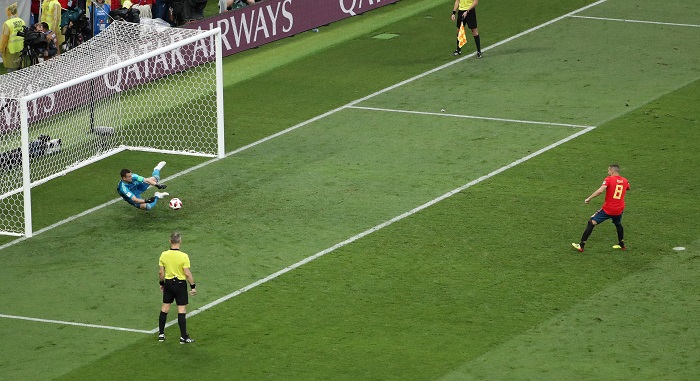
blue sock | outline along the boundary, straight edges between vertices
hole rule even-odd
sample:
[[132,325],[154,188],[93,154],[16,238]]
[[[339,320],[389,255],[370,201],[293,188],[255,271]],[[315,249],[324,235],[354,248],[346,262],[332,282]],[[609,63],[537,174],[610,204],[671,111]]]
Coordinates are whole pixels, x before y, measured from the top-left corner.
[[155,177],[158,182],[160,181],[160,171],[158,169],[154,169],[153,173],[152,171],[152,176]]
[[152,203],[146,204],[146,210],[151,210],[157,204],[158,198],[159,197],[155,197],[155,199]]

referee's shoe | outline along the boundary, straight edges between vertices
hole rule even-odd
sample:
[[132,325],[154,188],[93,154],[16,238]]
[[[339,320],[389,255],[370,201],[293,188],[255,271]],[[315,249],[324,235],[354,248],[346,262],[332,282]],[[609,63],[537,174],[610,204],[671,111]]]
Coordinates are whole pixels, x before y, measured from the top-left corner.
[[190,335],[185,336],[187,337],[180,337],[180,344],[183,344],[192,343],[196,341],[188,336]]

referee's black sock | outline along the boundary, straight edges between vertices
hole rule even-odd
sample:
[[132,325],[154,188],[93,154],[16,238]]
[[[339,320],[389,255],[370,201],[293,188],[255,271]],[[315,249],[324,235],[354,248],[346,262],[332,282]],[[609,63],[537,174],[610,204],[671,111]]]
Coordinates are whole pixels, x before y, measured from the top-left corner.
[[182,339],[183,338],[187,338],[186,321],[186,314],[184,313],[178,313],[178,323],[180,330]]
[[477,52],[481,52],[480,41],[480,36],[477,34],[478,35],[474,36],[474,39],[477,50]]
[[167,319],[167,313],[161,311],[160,313],[159,320],[159,333],[164,333],[164,331]]

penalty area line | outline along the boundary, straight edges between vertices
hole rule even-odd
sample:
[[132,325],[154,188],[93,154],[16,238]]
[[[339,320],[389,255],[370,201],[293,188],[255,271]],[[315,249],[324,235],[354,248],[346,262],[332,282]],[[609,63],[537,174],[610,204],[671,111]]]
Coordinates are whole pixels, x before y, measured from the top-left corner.
[[[299,267],[371,234],[421,211],[435,204],[486,180],[556,147],[580,136],[596,128],[597,127],[588,127],[584,129],[504,166],[497,169],[466,184],[450,191],[432,200],[393,218],[360,233],[291,265],[231,293],[192,311],[187,314],[187,319],[214,307],[228,300],[276,278]],[[165,324],[168,327],[177,324],[177,320],[173,320]],[[158,327],[148,332],[153,333],[158,332]]]
[[358,106],[348,106],[347,108],[373,111],[377,111],[401,113],[424,115],[440,116],[462,118],[482,120],[507,122],[511,123],[528,124],[569,127],[580,128],[591,128],[595,126],[571,124],[552,122],[548,122],[524,120],[490,117],[486,117],[470,115],[452,114],[441,112],[440,113],[434,112],[427,112],[404,110],[381,108]]
[[50,323],[64,325],[69,325],[83,327],[104,329],[122,331],[138,333],[148,334],[152,333],[150,331],[135,329],[103,325],[90,324],[55,320],[47,319],[35,318],[20,316],[0,314],[0,318],[5,318],[37,322],[46,323]]
[[576,15],[572,15],[569,17],[574,18],[587,19],[609,21],[613,21],[635,23],[650,24],[659,25],[674,26],[691,27],[700,28],[700,25],[694,24],[675,23],[651,21],[628,19],[611,18],[601,17],[584,16]]

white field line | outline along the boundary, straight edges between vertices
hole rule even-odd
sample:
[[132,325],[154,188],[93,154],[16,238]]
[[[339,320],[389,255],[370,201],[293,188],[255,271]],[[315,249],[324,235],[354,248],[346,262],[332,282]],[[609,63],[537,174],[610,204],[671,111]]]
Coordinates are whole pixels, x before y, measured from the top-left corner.
[[375,111],[402,113],[425,115],[453,117],[462,118],[495,121],[500,121],[514,123],[543,125],[582,128],[590,128],[595,126],[593,126],[570,124],[551,122],[547,122],[523,120],[488,117],[475,116],[471,115],[451,114],[446,113],[426,112],[403,110],[369,107],[355,106],[350,106],[347,108]]
[[693,27],[700,28],[700,25],[694,24],[673,23],[638,20],[628,19],[611,18],[599,17],[586,16],[572,15],[571,18],[590,19],[598,20],[613,21],[625,22],[636,23],[651,24],[660,25],[677,26],[688,27]]
[[[330,248],[309,257],[299,262],[214,301],[189,313],[188,316],[193,316],[270,280],[293,269],[298,267],[362,237],[402,219],[467,188],[546,151],[583,134],[595,127],[590,127],[581,131],[491,173],[469,183],[430,202],[403,214],[375,227],[337,244]],[[408,79],[315,117],[250,144],[227,153],[226,157],[233,155],[290,132],[321,119],[353,106],[361,102],[394,89],[460,62],[475,55],[473,53]],[[482,52],[491,49],[533,32],[556,22],[603,3],[608,0],[600,0],[534,27],[484,48]],[[34,235],[40,234],[122,200],[120,197],[110,201],[36,231]],[[221,159],[213,159],[163,179],[163,181],[168,181],[215,162]],[[0,251],[15,244],[24,241],[27,237],[22,237],[1,246]],[[148,331],[139,331],[151,334],[157,332],[158,328]],[[177,320],[167,322],[167,327],[176,324]],[[0,315],[0,317],[6,317],[11,315]],[[34,318],[23,318],[28,321]]]
[[121,331],[125,331],[139,333],[150,333],[149,331],[134,329],[102,325],[89,324],[55,320],[35,318],[26,317],[0,314],[0,317],[14,319],[30,321],[45,323],[49,323],[65,325],[70,325],[82,327],[95,328],[114,330]]

